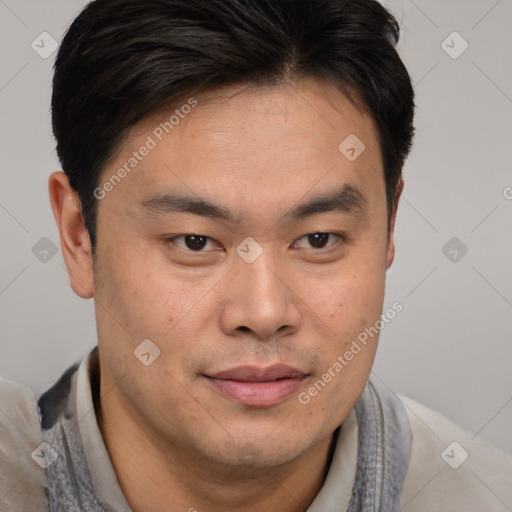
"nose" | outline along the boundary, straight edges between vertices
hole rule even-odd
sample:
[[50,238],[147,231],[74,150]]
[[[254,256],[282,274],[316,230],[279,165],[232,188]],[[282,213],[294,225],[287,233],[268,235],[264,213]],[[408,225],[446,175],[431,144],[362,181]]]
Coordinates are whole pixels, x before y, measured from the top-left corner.
[[229,274],[220,320],[223,331],[228,335],[236,336],[243,332],[251,331],[259,340],[266,341],[276,335],[282,335],[289,334],[298,330],[301,322],[300,299],[294,291],[289,272],[286,268],[286,263],[272,256],[271,251],[268,247],[254,262],[248,263],[240,257],[235,263],[235,268]]

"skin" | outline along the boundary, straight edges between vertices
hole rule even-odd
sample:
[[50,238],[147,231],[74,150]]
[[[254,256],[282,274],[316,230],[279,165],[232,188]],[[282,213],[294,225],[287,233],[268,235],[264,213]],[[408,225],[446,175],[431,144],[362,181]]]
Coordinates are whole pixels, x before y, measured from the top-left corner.
[[[376,335],[307,405],[297,398],[325,373],[364,328],[374,325],[382,312],[386,271],[394,257],[393,231],[397,204],[404,182],[400,182],[388,226],[383,168],[376,127],[371,117],[354,107],[333,85],[314,79],[263,88],[233,88],[197,95],[198,106],[98,203],[97,250],[93,262],[89,237],[79,212],[79,203],[63,172],[53,173],[49,182],[51,204],[61,235],[61,245],[73,289],[80,297],[95,299],[101,375],[101,402],[98,406],[98,423],[123,492],[135,512],[184,510],[233,511],[305,511],[323,484],[334,430],[345,420],[365,387],[379,341]],[[251,408],[218,392],[204,376],[241,365],[267,366],[283,362],[307,374],[299,389],[277,405]],[[236,223],[188,213],[145,212],[139,203],[170,190],[197,196],[230,209]],[[315,214],[294,222],[286,221],[285,214],[299,204],[346,184],[357,187],[367,199],[363,210],[350,213],[333,211]],[[102,184],[147,140],[162,114],[145,119],[132,129],[101,175]],[[337,148],[349,134],[356,134],[367,149],[352,163]],[[133,353],[143,339],[150,339],[161,351],[159,358],[145,367]],[[253,237],[264,251],[253,263],[247,263],[235,250],[247,236]],[[197,254],[178,235],[199,234],[211,239]],[[314,247],[306,234],[335,233]]]

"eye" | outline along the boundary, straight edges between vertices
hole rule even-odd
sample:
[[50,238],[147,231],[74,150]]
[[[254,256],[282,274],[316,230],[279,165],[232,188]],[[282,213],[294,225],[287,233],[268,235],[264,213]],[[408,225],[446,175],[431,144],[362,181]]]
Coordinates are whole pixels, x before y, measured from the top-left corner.
[[181,248],[189,252],[209,252],[202,250],[207,246],[209,242],[213,243],[214,241],[208,237],[202,235],[190,234],[185,235],[181,235],[177,236],[167,239],[167,242],[173,243],[177,245]]
[[333,233],[328,233],[318,232],[305,235],[297,240],[293,245],[297,247],[301,240],[305,240],[311,246],[304,248],[324,249],[332,246],[334,244],[327,245],[329,241],[329,237],[335,237],[338,239],[343,240],[343,236]]

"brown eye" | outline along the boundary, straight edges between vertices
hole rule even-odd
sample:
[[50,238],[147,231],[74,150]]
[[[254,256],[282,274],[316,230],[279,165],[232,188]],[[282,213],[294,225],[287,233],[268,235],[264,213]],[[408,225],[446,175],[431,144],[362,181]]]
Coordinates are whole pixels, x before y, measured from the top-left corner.
[[208,237],[202,235],[190,234],[171,237],[167,242],[171,242],[177,245],[186,251],[191,252],[209,252],[209,251],[202,250],[207,246],[209,242],[213,243],[213,240]]
[[335,239],[336,238],[341,239],[341,236],[333,233],[328,233],[319,232],[306,235],[297,240],[299,242],[306,239],[309,246],[304,248],[323,249],[332,246],[334,242],[329,244],[329,240]]

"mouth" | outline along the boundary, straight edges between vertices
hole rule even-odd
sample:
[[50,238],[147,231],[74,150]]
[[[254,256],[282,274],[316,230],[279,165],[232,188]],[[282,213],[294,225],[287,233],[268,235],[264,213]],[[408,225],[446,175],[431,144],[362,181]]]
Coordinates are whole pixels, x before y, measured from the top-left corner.
[[211,375],[203,375],[214,389],[223,395],[240,403],[245,406],[258,408],[274,406],[280,403],[290,396],[297,392],[308,375],[298,369],[285,365],[276,365],[266,368],[246,366],[234,368]]

